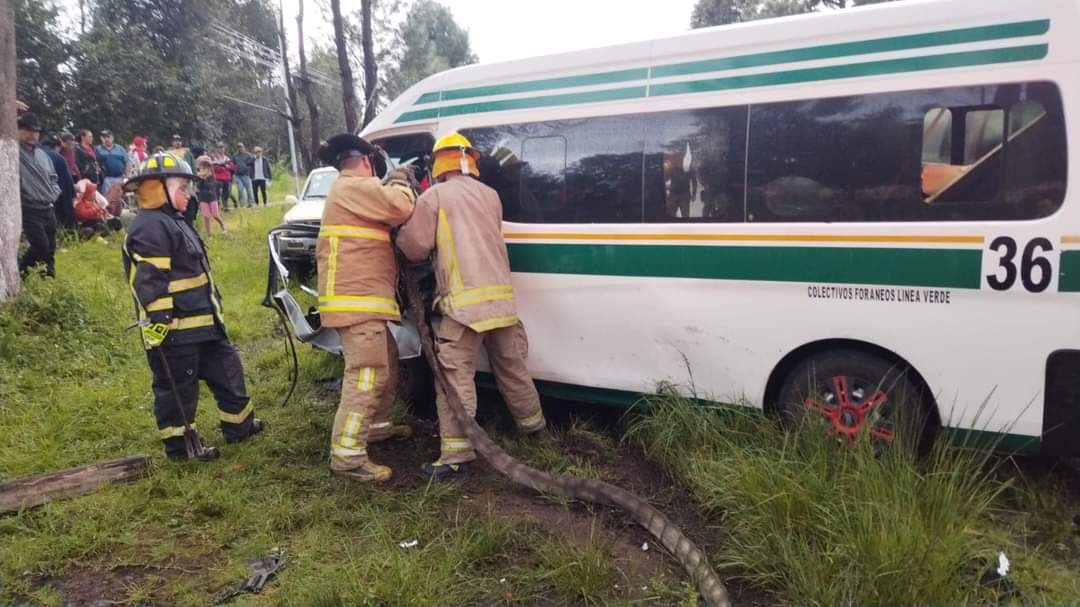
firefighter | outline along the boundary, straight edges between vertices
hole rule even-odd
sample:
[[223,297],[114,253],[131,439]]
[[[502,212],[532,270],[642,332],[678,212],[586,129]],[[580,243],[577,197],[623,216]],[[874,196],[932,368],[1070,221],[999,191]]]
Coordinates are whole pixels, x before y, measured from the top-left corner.
[[[479,153],[464,136],[453,132],[434,143],[432,177],[438,182],[420,196],[413,217],[400,230],[395,243],[410,261],[422,261],[433,255],[437,284],[436,306],[442,317],[436,330],[439,362],[449,390],[470,416],[475,416],[477,403],[474,379],[476,358],[480,348],[484,346],[498,387],[521,433],[529,434],[544,430],[546,423],[535,386],[526,367],[527,339],[525,330],[516,313],[507,251],[502,235],[502,208],[497,192],[477,180]],[[476,458],[475,449],[451,415],[446,395],[439,391],[436,400],[441,439],[441,455],[436,462],[424,465],[424,472],[437,481],[468,476],[468,463]]]
[[[182,215],[189,201],[188,189],[193,177],[190,167],[171,154],[159,152],[143,162],[140,174],[124,184],[125,191],[134,192],[140,210],[130,227],[123,246],[123,262],[136,305],[136,313],[153,377],[154,411],[166,455],[171,459],[187,459],[190,453],[185,447],[185,420],[194,422],[199,390],[199,379],[205,381],[217,400],[222,432],[227,443],[240,442],[262,431],[265,426],[256,416],[245,388],[244,375],[238,351],[229,341],[223,319],[220,295],[216,288],[203,242]],[[211,459],[216,456],[216,450],[208,448],[200,459]],[[185,404],[184,412],[177,409],[177,399]]]
[[385,186],[380,179],[386,172],[386,162],[375,146],[353,134],[341,134],[332,137],[319,149],[319,159],[341,171],[327,196],[316,247],[319,287],[319,309],[322,325],[339,329],[345,362],[341,399],[332,430],[330,468],[337,475],[360,481],[385,481],[392,476],[391,468],[373,463],[367,452],[367,445],[384,439],[412,437],[411,427],[393,424],[390,417],[398,376],[398,351],[386,323],[401,320],[396,294],[398,271],[389,231],[408,220],[413,210],[415,196],[406,171],[392,171]]

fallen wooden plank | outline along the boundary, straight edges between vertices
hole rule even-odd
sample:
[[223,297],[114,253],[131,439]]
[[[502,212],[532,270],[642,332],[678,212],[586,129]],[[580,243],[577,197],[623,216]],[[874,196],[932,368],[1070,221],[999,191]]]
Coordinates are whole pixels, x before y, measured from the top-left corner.
[[132,480],[143,476],[147,473],[150,460],[148,456],[140,454],[115,460],[86,465],[11,481],[0,484],[0,513],[12,512],[35,507],[55,499],[70,498],[94,492],[107,483]]

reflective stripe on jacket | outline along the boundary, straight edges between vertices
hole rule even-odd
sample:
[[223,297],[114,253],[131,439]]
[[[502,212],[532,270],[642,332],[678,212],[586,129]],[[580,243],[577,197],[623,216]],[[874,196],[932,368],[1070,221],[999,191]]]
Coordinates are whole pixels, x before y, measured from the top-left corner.
[[127,279],[135,300],[137,320],[147,319],[151,322],[166,324],[171,328],[163,345],[177,345],[216,340],[225,336],[225,327],[222,315],[220,297],[214,284],[204,245],[196,233],[178,212],[167,205],[158,209],[141,209],[133,222],[123,245],[123,260]]
[[400,312],[396,297],[397,267],[390,239],[390,229],[407,221],[413,210],[414,195],[406,184],[382,184],[378,178],[363,176],[345,169],[333,184],[327,197],[316,247],[319,288],[319,307],[322,324],[331,327],[348,326],[372,319],[400,320]]
[[412,218],[399,232],[396,242],[398,246],[411,261],[424,261],[434,252],[438,291],[437,305],[442,313],[480,333],[517,324],[517,319],[507,251],[502,235],[502,208],[497,192],[471,177],[454,174],[428,190],[419,198]]

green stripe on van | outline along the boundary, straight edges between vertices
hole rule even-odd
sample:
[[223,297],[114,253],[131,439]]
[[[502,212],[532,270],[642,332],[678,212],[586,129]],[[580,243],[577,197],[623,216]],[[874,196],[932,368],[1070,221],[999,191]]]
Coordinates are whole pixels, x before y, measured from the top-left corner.
[[646,245],[507,243],[512,270],[516,272],[589,275],[769,281],[807,283],[828,283],[920,287],[979,289],[981,285],[981,251],[973,249],[928,249],[829,247]]
[[470,98],[607,84],[639,80],[772,65],[941,46],[1042,35],[1050,31],[1050,19],[1035,20],[941,31],[810,47],[656,66],[651,69],[635,68],[565,77],[534,80],[425,93],[416,100],[415,105]]
[[1044,59],[1048,52],[1048,44],[1036,45],[889,60],[758,74],[654,85],[650,87],[649,96],[659,96],[716,91],[870,76],[960,67]]
[[398,117],[394,122],[407,122],[411,121],[433,119],[439,117],[439,111],[437,107],[433,109],[417,110],[405,112]]
[[656,78],[780,64],[922,48],[1039,35],[1049,32],[1050,20],[1037,20],[877,39],[731,57],[659,66],[652,68],[651,77]]
[[970,66],[1037,60],[1045,58],[1048,53],[1048,44],[1035,45],[878,61],[749,75],[644,86],[464,104],[406,112],[396,119],[395,123],[432,119],[445,116],[571,105],[669,95],[684,94],[819,81]]
[[632,87],[536,97],[472,103],[406,112],[396,119],[395,123],[432,119],[440,117],[478,113],[571,105],[642,98],[646,97],[647,90],[645,86]]
[[1080,250],[1072,250],[1068,251],[1062,251],[1060,259],[1059,292],[1080,292]]
[[635,68],[623,70],[582,75],[478,87],[448,90],[440,93],[435,93],[436,99],[425,99],[429,94],[421,97],[416,104],[440,100],[447,101],[487,96],[540,91],[555,89],[608,84],[648,79],[648,68]]

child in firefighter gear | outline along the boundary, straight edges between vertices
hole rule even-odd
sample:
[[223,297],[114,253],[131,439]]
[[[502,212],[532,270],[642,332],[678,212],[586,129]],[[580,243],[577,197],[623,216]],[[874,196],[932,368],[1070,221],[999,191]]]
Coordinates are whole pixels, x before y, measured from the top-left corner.
[[391,411],[397,383],[398,351],[386,323],[401,320],[396,295],[398,270],[390,239],[390,229],[405,222],[412,214],[415,196],[404,171],[392,172],[386,185],[379,179],[387,172],[384,158],[375,146],[352,134],[340,134],[330,138],[319,150],[320,160],[339,169],[340,175],[328,192],[316,247],[319,287],[319,308],[322,325],[337,328],[342,341],[345,364],[341,398],[332,431],[330,467],[335,474],[361,481],[385,481],[393,474],[390,468],[373,463],[367,452],[368,444],[391,438],[409,438],[413,432],[409,426],[392,424]]
[[[433,254],[437,281],[436,309],[443,315],[436,330],[438,362],[445,375],[447,388],[470,416],[476,416],[475,363],[480,346],[485,347],[498,388],[511,411],[520,432],[531,433],[543,430],[546,424],[537,392],[526,366],[527,338],[524,327],[516,315],[507,250],[502,235],[502,206],[496,192],[476,179],[479,153],[464,136],[453,132],[434,145],[432,175],[438,182],[418,198],[413,217],[401,229],[395,242],[408,259],[421,262]],[[441,456],[435,463],[425,465],[423,470],[437,480],[467,475],[468,463],[476,458],[475,449],[451,415],[446,395],[438,391],[437,403],[441,440]]]
[[[222,315],[221,301],[212,276],[204,244],[182,215],[189,201],[188,189],[193,176],[190,167],[170,154],[158,153],[145,160],[140,174],[125,183],[124,190],[135,193],[140,210],[130,228],[123,247],[123,262],[135,303],[137,316],[153,377],[154,411],[166,455],[171,459],[186,459],[184,420],[194,421],[199,391],[199,379],[205,381],[217,400],[221,426],[226,442],[239,442],[261,431],[265,424],[254,416],[253,408],[245,389],[243,370],[238,352],[228,339]],[[173,383],[186,411],[178,410]]]

